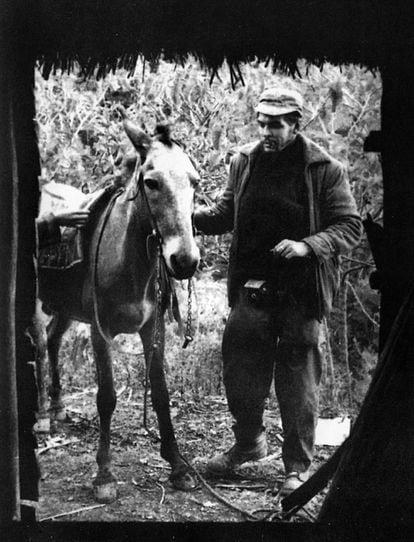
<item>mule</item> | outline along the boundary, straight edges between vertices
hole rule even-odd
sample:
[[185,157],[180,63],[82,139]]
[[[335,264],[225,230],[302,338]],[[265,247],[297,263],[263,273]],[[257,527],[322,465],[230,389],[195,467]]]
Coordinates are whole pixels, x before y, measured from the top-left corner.
[[124,187],[107,197],[108,201],[91,212],[90,220],[83,233],[85,254],[83,264],[61,273],[39,268],[39,296],[45,306],[53,311],[53,318],[48,328],[47,345],[51,374],[50,396],[52,409],[62,409],[61,388],[58,369],[58,355],[62,337],[72,320],[91,323],[91,339],[97,371],[97,407],[100,423],[100,433],[97,457],[98,472],[93,482],[95,497],[100,502],[111,502],[117,498],[117,483],[111,467],[110,438],[111,418],[116,404],[110,342],[119,333],[139,333],[142,341],[149,378],[152,403],[157,416],[161,441],[160,454],[171,466],[170,478],[176,489],[187,490],[194,488],[195,480],[189,467],[180,454],[170,416],[169,399],[163,366],[164,352],[164,317],[169,295],[165,274],[178,280],[187,279],[193,275],[199,263],[199,250],[195,242],[192,221],[195,187],[200,178],[192,162],[180,146],[170,138],[168,131],[162,130],[153,138],[124,119],[124,126],[136,150],[134,160],[129,156],[125,163],[130,176]]

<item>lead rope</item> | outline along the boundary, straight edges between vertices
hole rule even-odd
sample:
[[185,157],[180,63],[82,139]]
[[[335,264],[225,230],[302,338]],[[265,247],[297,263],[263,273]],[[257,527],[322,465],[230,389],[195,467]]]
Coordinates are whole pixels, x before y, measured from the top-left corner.
[[[159,349],[160,335],[160,317],[162,313],[162,288],[161,265],[161,257],[162,259],[161,246],[158,239],[157,247],[156,270],[156,278],[154,284],[155,297],[156,301],[155,306],[155,310],[154,323],[152,331],[152,336],[150,349],[146,366],[144,393],[144,404],[143,425],[148,434],[153,440],[158,441],[160,440],[159,436],[154,433],[148,426],[147,422],[148,400],[148,392],[150,377],[150,372],[154,354]],[[156,232],[154,232],[155,236],[157,237]]]
[[190,277],[188,280],[188,291],[187,312],[186,327],[184,341],[182,347],[184,350],[194,339],[192,332],[192,280]]

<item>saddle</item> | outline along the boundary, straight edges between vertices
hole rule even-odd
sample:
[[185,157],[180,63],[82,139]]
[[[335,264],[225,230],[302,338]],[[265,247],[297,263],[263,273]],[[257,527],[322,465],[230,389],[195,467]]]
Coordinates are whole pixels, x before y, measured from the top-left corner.
[[[98,208],[104,206],[117,188],[111,184],[104,188],[99,189],[90,194],[85,194],[74,187],[51,181],[42,188],[40,204],[40,215],[50,212],[64,210],[88,209],[91,213]],[[72,268],[78,264],[82,263],[84,258],[84,234],[82,230],[75,228],[65,227],[61,229],[61,238],[60,242],[50,245],[39,250],[38,259],[38,267],[41,269],[50,269],[64,271]]]

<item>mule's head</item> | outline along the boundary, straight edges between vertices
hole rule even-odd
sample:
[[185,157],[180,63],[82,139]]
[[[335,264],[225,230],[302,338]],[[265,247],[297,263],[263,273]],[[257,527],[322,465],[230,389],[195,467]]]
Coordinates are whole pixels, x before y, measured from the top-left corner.
[[162,250],[164,258],[170,273],[173,277],[179,280],[191,277],[194,273],[199,262],[199,250],[194,240],[192,220],[195,188],[199,181],[199,176],[192,162],[180,146],[170,139],[168,129],[159,129],[157,136],[151,137],[125,119],[124,126],[129,137],[140,156],[141,162],[141,169],[140,173],[151,214],[162,238]]

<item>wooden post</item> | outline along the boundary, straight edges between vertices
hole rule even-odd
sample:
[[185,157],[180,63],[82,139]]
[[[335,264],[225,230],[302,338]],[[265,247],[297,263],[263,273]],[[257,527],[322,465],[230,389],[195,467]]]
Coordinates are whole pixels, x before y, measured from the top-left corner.
[[414,139],[412,135],[414,124],[414,73],[408,58],[403,58],[406,62],[404,66],[398,67],[398,62],[390,68],[382,70],[383,84],[383,92],[381,112],[382,118],[382,160],[384,195],[384,225],[386,264],[387,273],[390,277],[388,284],[382,291],[381,306],[380,346],[383,346],[394,319],[414,277]]
[[[372,383],[350,437],[350,441],[342,454],[329,491],[321,510],[319,520],[340,525],[354,534],[364,532],[365,539],[374,539],[386,525],[405,525],[412,522],[414,511],[414,479],[412,468],[414,457],[414,345],[412,337],[414,322],[414,296],[412,288],[414,283],[414,139],[411,134],[414,124],[414,102],[412,61],[403,54],[382,71],[383,81],[381,148],[384,184],[384,236],[385,260],[384,267],[386,284],[382,291],[380,336],[381,360],[374,374]],[[398,325],[392,324],[399,312]],[[404,66],[400,66],[400,58],[404,60]]]
[[2,62],[2,73],[0,85],[0,146],[2,153],[0,164],[0,307],[0,488],[0,524],[19,518],[19,473],[17,397],[16,376],[15,322],[15,297],[16,291],[18,222],[17,217],[18,183],[17,164],[15,142],[13,110],[9,75],[5,69],[6,63]]
[[[31,323],[35,308],[36,290],[36,277],[34,263],[36,248],[35,219],[37,214],[38,194],[39,157],[34,126],[34,45],[30,40],[29,23],[34,15],[23,0],[1,3],[0,32],[0,216],[0,489],[0,525],[15,520],[30,521],[35,519],[35,508],[38,497],[38,472],[35,454],[35,439],[32,433],[36,407],[36,387],[31,363],[34,359],[34,351],[26,330]],[[30,3],[31,8],[35,9],[36,3]]]

